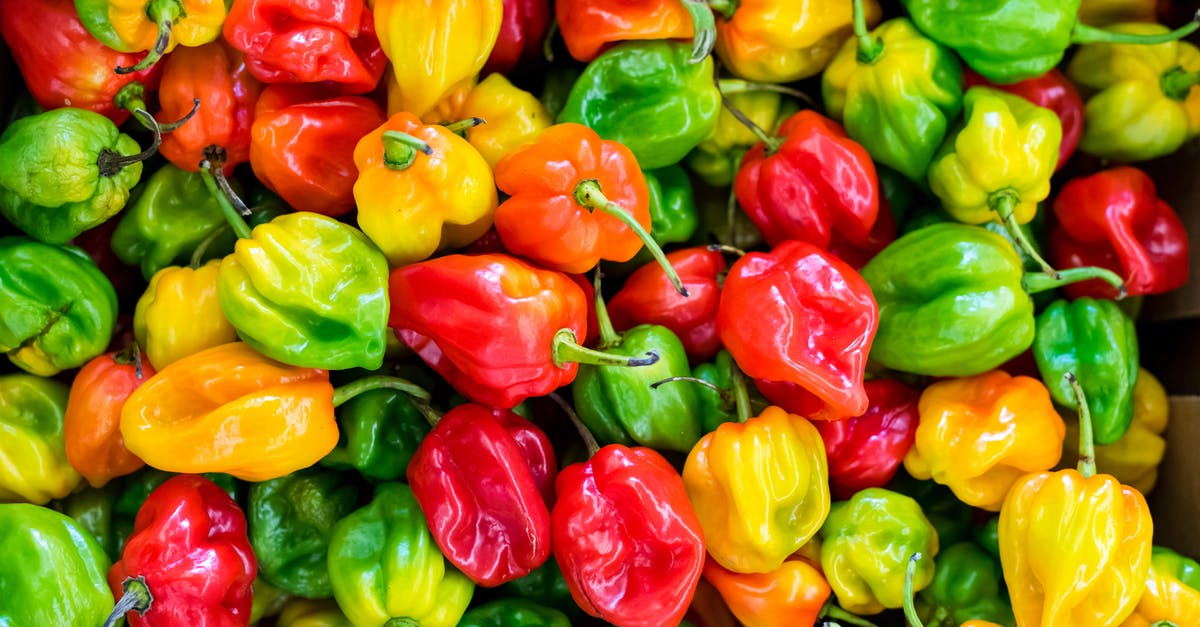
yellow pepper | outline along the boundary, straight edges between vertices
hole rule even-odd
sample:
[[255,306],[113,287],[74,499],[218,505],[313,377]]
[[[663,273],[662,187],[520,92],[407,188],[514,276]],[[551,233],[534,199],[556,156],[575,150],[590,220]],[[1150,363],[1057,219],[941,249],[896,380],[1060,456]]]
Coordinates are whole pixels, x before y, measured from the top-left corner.
[[[749,128],[735,118],[723,104],[712,134],[688,154],[687,163],[691,170],[711,185],[721,187],[730,185],[736,174],[744,153],[759,140]],[[730,93],[724,90],[731,104],[758,126],[773,135],[780,124],[798,110],[798,104],[792,99],[783,97],[780,93],[768,91],[746,91]]]
[[70,464],[66,453],[63,424],[69,393],[69,387],[59,381],[21,373],[0,376],[0,503],[23,502],[44,505],[52,499],[66,497],[81,483],[82,477]]
[[362,230],[383,252],[392,266],[399,266],[427,259],[440,248],[465,246],[479,237],[491,227],[498,199],[491,168],[475,148],[447,127],[423,124],[412,113],[398,113],[359,141],[353,154],[359,174],[353,190],[358,209],[358,223]]
[[1160,621],[1169,621],[1178,627],[1200,625],[1200,593],[1194,587],[1198,575],[1196,562],[1162,547],[1153,547],[1151,563],[1145,589],[1132,615],[1122,623],[1120,627],[1152,627]]
[[134,72],[150,67],[179,44],[192,47],[204,45],[217,39],[221,34],[227,11],[226,0],[74,0],[81,21],[87,30],[103,44],[121,52],[132,53],[146,51],[151,52],[141,61],[130,68],[116,68],[119,74]]
[[135,338],[152,365],[158,370],[178,360],[206,349],[235,341],[238,334],[222,313],[217,294],[217,278],[221,260],[215,259],[198,268],[171,266],[158,271],[152,278],[147,289],[137,303],[133,319]]
[[[1157,482],[1158,468],[1165,453],[1166,443],[1162,435],[1168,424],[1168,400],[1163,385],[1145,368],[1139,370],[1138,378],[1133,391],[1134,415],[1131,427],[1121,438],[1111,445],[1095,446],[1097,471],[1112,475],[1125,484],[1132,486],[1144,495],[1149,493]],[[1078,455],[1078,425],[1074,421],[1068,424],[1063,457],[1064,461],[1074,461]]]
[[515,86],[502,74],[495,73],[490,75],[470,91],[461,108],[463,115],[456,118],[477,117],[485,120],[485,124],[472,127],[466,131],[467,140],[476,148],[492,169],[503,158],[534,138],[543,130],[551,125],[553,119],[541,103],[534,95]]
[[823,442],[817,429],[805,419],[773,406],[743,423],[728,422],[701,438],[688,456],[683,473],[684,483],[704,533],[709,555],[728,570],[744,573],[763,573],[775,570],[819,531],[829,511],[830,503],[827,462]]
[[1039,380],[1024,376],[1013,377],[999,369],[974,376],[942,381],[929,386],[921,395],[918,407],[920,417],[913,446],[904,459],[905,468],[916,479],[930,479],[947,486],[967,505],[998,512],[1011,486],[1024,474],[1054,468],[1061,456],[1065,424],[1054,408],[1048,391]]
[[[716,51],[721,61],[737,75],[748,80],[777,83],[789,82],[817,75],[827,66],[852,32],[852,5],[850,0],[740,0],[731,15],[722,16],[720,6],[729,2],[713,3],[718,13]],[[873,26],[882,15],[877,0],[864,0],[864,10],[868,24]]]
[[1121,22],[1157,22],[1157,0],[1082,0],[1078,14],[1080,22],[1090,26],[1102,27]]
[[432,109],[455,86],[479,73],[491,52],[499,32],[503,6],[502,0],[376,0],[374,4],[375,27],[383,50],[391,63],[400,109],[420,116]]
[[354,627],[345,615],[334,600],[330,599],[315,600],[302,598],[295,598],[288,602],[284,607],[276,623],[276,627]]
[[[420,116],[422,122],[429,124],[439,124],[444,125],[461,120],[468,116],[463,114],[462,109],[467,97],[477,84],[476,76],[472,76],[456,84],[428,111]],[[389,66],[387,77],[387,103],[389,116],[405,111],[403,97],[398,83],[394,79]]]

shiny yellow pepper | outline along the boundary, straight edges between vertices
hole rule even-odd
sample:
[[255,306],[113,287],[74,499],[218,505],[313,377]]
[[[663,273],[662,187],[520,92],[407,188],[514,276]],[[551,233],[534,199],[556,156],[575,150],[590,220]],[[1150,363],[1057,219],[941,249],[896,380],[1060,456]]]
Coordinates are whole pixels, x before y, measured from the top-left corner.
[[103,44],[120,52],[133,53],[147,51],[151,53],[133,67],[116,69],[118,74],[140,71],[152,65],[178,45],[193,47],[200,46],[216,40],[221,34],[227,11],[226,0],[75,0],[76,9],[85,28]]
[[921,395],[918,407],[920,417],[913,446],[904,459],[905,468],[916,479],[930,479],[947,486],[966,504],[991,511],[999,511],[1010,488],[1023,474],[1053,469],[1061,456],[1065,424],[1054,408],[1048,391],[1039,380],[1023,376],[1013,377],[1001,370],[993,370],[976,376],[945,380],[930,385]]
[[151,279],[149,285],[135,307],[133,324],[136,339],[152,365],[159,370],[178,360],[206,349],[235,341],[237,337],[236,331],[223,314],[217,297],[217,278],[221,260],[215,259],[198,268],[171,266],[158,271]]
[[0,376],[0,503],[31,503],[42,506],[52,499],[66,497],[82,482],[81,476],[70,464],[66,455],[63,424],[69,393],[69,387],[59,381],[21,373]]
[[1120,627],[1153,627],[1161,621],[1168,621],[1177,627],[1200,625],[1200,592],[1190,586],[1185,579],[1194,578],[1196,562],[1161,547],[1154,547],[1145,590],[1133,614],[1122,623]]
[[454,119],[477,117],[483,119],[486,123],[469,128],[466,132],[467,139],[478,151],[492,169],[504,157],[531,140],[554,121],[542,104],[534,95],[515,86],[502,74],[495,73],[490,75],[471,90],[461,107],[462,115]]
[[353,625],[340,609],[336,602],[331,599],[316,600],[297,598],[288,602],[284,607],[276,623],[276,627],[353,627]]

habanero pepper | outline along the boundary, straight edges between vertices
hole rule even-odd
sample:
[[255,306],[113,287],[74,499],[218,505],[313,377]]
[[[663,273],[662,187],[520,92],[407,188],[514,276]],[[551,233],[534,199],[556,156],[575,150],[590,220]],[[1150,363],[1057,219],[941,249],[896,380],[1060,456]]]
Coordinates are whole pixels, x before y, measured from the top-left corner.
[[0,375],[0,430],[6,435],[0,442],[0,458],[5,462],[0,469],[0,503],[26,502],[43,506],[52,499],[66,497],[80,484],[81,477],[71,465],[65,451],[63,420],[69,394],[69,387],[57,381],[24,374]]
[[714,128],[711,134],[688,154],[686,161],[688,168],[708,184],[717,187],[728,186],[733,182],[742,158],[746,151],[759,141],[747,125],[738,120],[731,111],[730,106],[736,109],[758,127],[777,134],[779,125],[798,110],[797,100],[784,97],[780,92],[763,90],[732,91],[726,85],[721,93],[728,102],[723,102]]
[[209,348],[237,341],[237,332],[221,311],[217,289],[220,261],[213,260],[200,267],[166,267],[152,277],[146,290],[135,306],[133,323],[135,337],[139,345],[144,347],[146,359],[157,369],[164,368],[174,362]]
[[504,0],[501,21],[496,41],[480,73],[486,77],[493,73],[508,74],[512,72],[519,66],[523,68],[537,64],[543,57],[543,43],[552,20],[552,10],[549,2],[545,0]]
[[555,609],[542,606],[529,600],[517,598],[495,600],[476,607],[466,612],[456,627],[571,627],[571,622],[567,615]]
[[913,445],[918,424],[918,406],[919,392],[897,381],[889,379],[875,379],[864,382],[864,387],[869,403],[867,410],[862,415],[831,421],[817,421],[813,423],[822,438],[827,458],[830,486],[834,498],[841,500],[847,499],[860,490],[870,487],[884,487],[893,477]]
[[366,392],[351,399],[336,409],[336,416],[339,427],[339,439],[335,448],[320,461],[322,465],[336,469],[353,468],[370,481],[395,481],[403,478],[413,454],[430,429],[429,424],[410,396],[397,390],[380,389]]
[[1169,621],[1168,624],[1178,626],[1196,624],[1200,619],[1200,576],[1200,566],[1194,560],[1184,557],[1165,547],[1153,546],[1151,553],[1151,563],[1144,592],[1141,596],[1133,613],[1119,627],[1151,627],[1164,624],[1157,621]]
[[965,541],[950,545],[938,552],[933,579],[916,600],[916,607],[924,627],[956,627],[967,622],[984,620],[999,625],[1014,626],[1013,612],[1003,595],[1000,566],[997,559],[973,542]]
[[515,86],[501,74],[491,74],[472,88],[462,103],[460,119],[471,117],[480,118],[486,122],[466,129],[465,136],[493,170],[500,160],[536,138],[538,134],[552,124],[553,118],[534,95]]
[[1083,101],[1075,85],[1057,69],[1051,69],[1044,74],[1009,84],[994,84],[968,68],[964,73],[967,88],[983,86],[999,90],[1021,97],[1035,105],[1051,110],[1058,116],[1062,129],[1062,139],[1060,144],[1058,161],[1055,170],[1061,170],[1075,151],[1084,129]]
[[75,469],[94,487],[102,487],[114,478],[130,474],[143,466],[144,462],[125,447],[120,431],[120,420],[122,408],[133,391],[156,373],[153,365],[142,360],[139,348],[135,344],[120,352],[108,353],[95,358],[83,367],[73,380],[63,419],[63,436],[65,441],[67,458]]
[[[1158,470],[1166,449],[1166,442],[1163,435],[1168,425],[1168,397],[1161,383],[1146,369],[1140,367],[1133,391],[1133,421],[1129,430],[1111,445],[1099,445],[1094,448],[1098,471],[1112,475],[1124,484],[1132,486],[1144,495],[1150,494],[1157,482]],[[1067,423],[1067,438],[1064,443],[1063,461],[1077,460],[1079,453],[1078,446],[1079,428],[1077,423],[1073,421]]]
[[126,74],[143,70],[152,66],[178,45],[197,47],[216,40],[221,34],[229,0],[75,0],[75,6],[82,23],[94,37],[109,48],[125,53],[148,52],[146,56],[131,67],[118,66],[113,70],[117,74]]
[[694,39],[692,61],[697,62],[710,54],[715,38],[715,28],[712,11],[704,0],[668,0],[652,3],[632,4],[618,0],[555,0],[555,15],[561,36],[571,56],[578,61],[589,62],[611,45],[625,41],[677,39]]

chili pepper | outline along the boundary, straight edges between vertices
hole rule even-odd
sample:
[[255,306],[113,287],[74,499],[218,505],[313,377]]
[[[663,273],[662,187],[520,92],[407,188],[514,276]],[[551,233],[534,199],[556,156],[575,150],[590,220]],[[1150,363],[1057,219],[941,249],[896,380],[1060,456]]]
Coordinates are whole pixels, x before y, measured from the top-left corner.
[[[938,535],[923,513],[920,506],[912,498],[881,488],[867,488],[856,493],[850,500],[833,503],[822,528],[821,566],[840,606],[854,614],[867,615],[880,613],[886,608],[900,608],[904,601],[904,566],[912,554],[936,555],[939,547]],[[918,567],[913,586],[918,590],[924,589],[933,580],[934,570],[931,559],[926,561]]]
[[333,593],[326,561],[326,554],[334,524],[357,508],[358,489],[349,475],[327,470],[309,469],[295,472],[285,476],[254,484],[250,489],[247,513],[250,543],[259,562],[260,576],[289,593],[306,598],[327,598]]
[[0,375],[0,426],[6,434],[0,449],[0,457],[6,461],[0,469],[0,503],[25,502],[42,505],[55,498],[62,498],[73,491],[82,478],[71,465],[65,451],[63,427],[63,417],[68,401],[69,388],[56,381],[24,374]]
[[[116,553],[114,559],[118,559],[134,529],[136,516],[143,505],[153,491],[175,475],[152,467],[143,467],[142,469],[115,482],[109,484],[117,489],[113,502],[112,521],[113,533],[116,543]],[[242,500],[241,487],[231,475],[219,473],[204,473],[202,476],[214,483],[236,501]]]
[[820,434],[826,451],[831,489],[835,499],[848,499],[856,492],[868,487],[883,487],[890,481],[913,445],[918,422],[917,403],[921,393],[897,381],[889,379],[876,379],[863,383],[869,404],[867,410],[859,416],[833,421],[818,421],[813,424]]
[[[818,6],[801,3],[778,4],[769,0],[742,0],[736,3],[712,2],[718,14],[716,51],[723,64],[735,74],[749,80],[777,83],[789,82],[816,75],[826,68],[852,32],[852,13],[850,4],[845,2]],[[880,8],[875,0],[865,0],[864,15],[868,24],[874,25],[880,17]]]
[[827,111],[833,118],[842,120],[848,135],[863,146],[875,160],[900,172],[910,180],[923,182],[929,165],[962,105],[962,69],[953,52],[922,35],[908,18],[894,18],[869,33],[863,18],[862,0],[856,0],[855,5],[854,36],[847,40],[822,76],[822,92]]
[[221,34],[222,25],[226,17],[227,3],[222,0],[75,0],[75,5],[82,23],[93,36],[107,47],[126,53],[149,52],[134,66],[116,66],[115,74],[127,74],[151,67],[178,45],[193,47],[204,45],[217,39]]
[[[493,169],[501,159],[535,138],[543,130],[552,124],[553,118],[532,94],[515,86],[501,74],[490,74],[470,91],[461,105],[462,115],[457,118],[477,117],[487,122],[466,129],[466,137],[488,164]],[[510,2],[527,2],[530,0],[510,0]]]
[[544,41],[552,20],[552,12],[550,3],[544,0],[504,0],[500,25],[495,43],[480,73],[490,78],[491,73],[509,74],[519,66],[523,68],[537,64],[542,58]]
[[539,95],[539,100],[552,117],[557,117],[564,107],[574,85],[582,74],[584,70],[577,65],[559,65],[548,68],[545,73],[542,90]]
[[571,621],[565,614],[555,609],[542,606],[528,600],[515,598],[495,600],[476,607],[466,612],[457,627],[499,627],[518,626],[541,627],[570,627]]
[[822,624],[820,619],[845,617],[841,610],[826,602],[832,591],[818,567],[803,559],[789,558],[777,569],[768,573],[738,573],[726,569],[710,557],[705,563],[704,578],[718,590],[722,599],[743,627],[772,627],[784,625]]
[[1071,387],[1064,377],[1065,373],[1073,373],[1086,393],[1092,415],[1095,419],[1095,442],[1099,444],[1113,444],[1130,428],[1133,417],[1133,390],[1138,374],[1138,344],[1134,324],[1113,301],[1083,298],[1070,302],[1060,300],[1053,303],[1038,316],[1036,333],[1033,349],[1042,378],[1055,401],[1070,409],[1079,409]]
[[1157,20],[1157,2],[1153,0],[1082,0],[1079,10],[1078,17],[1079,21],[1090,26],[1101,27],[1121,22],[1153,22]]
[[[1200,49],[1188,42],[1171,41],[1151,46],[1141,46],[1116,43],[1093,43],[1081,46],[1067,67],[1067,74],[1087,95],[1084,130],[1080,145],[1080,151],[1107,159],[1122,161],[1142,161],[1173,153],[1185,142],[1200,134],[1200,66]],[[1112,30],[1132,36],[1160,36],[1168,30],[1160,24],[1118,24]]]
[[[1062,189],[1054,204],[1057,228],[1053,230],[1050,241],[1052,258],[1063,267],[1098,266],[1114,271],[1122,277],[1129,295],[1156,294],[1176,289],[1184,284],[1188,277],[1189,242],[1186,230],[1181,220],[1168,204],[1158,197],[1153,181],[1142,171],[1132,167],[1118,167],[1069,181]],[[1092,281],[1071,286],[1066,290],[1069,296],[1114,297],[1116,292],[1102,283]]]
[[[1131,427],[1114,444],[1095,446],[1095,454],[1098,471],[1113,475],[1124,484],[1132,486],[1144,495],[1153,490],[1158,477],[1158,467],[1166,450],[1166,442],[1163,436],[1168,424],[1168,398],[1162,385],[1147,369],[1139,368],[1133,391],[1133,417]],[[1068,422],[1063,457],[1064,461],[1078,458],[1078,425],[1074,422]]]
[[25,237],[0,237],[0,267],[5,268],[0,280],[0,301],[6,304],[0,311],[0,350],[5,352],[11,362],[25,371],[42,376],[51,376],[62,370],[78,367],[104,352],[112,335],[117,313],[117,299],[112,285],[84,252],[76,248],[52,246]]
[[1003,91],[1020,97],[1037,106],[1051,110],[1058,116],[1062,129],[1062,138],[1059,149],[1059,156],[1055,170],[1061,170],[1075,151],[1084,128],[1083,102],[1074,84],[1057,69],[1051,69],[1044,74],[1006,85],[995,84],[969,69],[964,72],[967,87],[983,86]]
[[315,5],[289,0],[234,0],[224,23],[223,34],[226,41],[244,54],[248,70],[263,83],[322,83],[342,94],[358,94],[372,91],[382,77],[387,61],[376,33],[376,22],[371,11],[362,0],[332,0]]
[[237,333],[221,311],[217,291],[219,261],[213,260],[198,268],[184,267],[169,267],[161,270],[153,276],[143,296],[138,300],[134,315],[134,332],[139,345],[144,347],[149,363],[160,369],[174,362],[209,348],[236,341]]
[[504,593],[531,600],[543,606],[557,609],[565,614],[574,615],[580,611],[579,606],[575,604],[568,585],[552,553],[543,564],[525,576],[506,583],[499,589]]
[[[298,602],[310,602],[306,599],[295,598],[266,582],[261,576],[257,576],[252,585],[252,602],[250,614],[250,625],[256,625],[265,618],[279,616],[287,604],[294,600]],[[328,605],[332,605],[340,616],[340,610],[336,610],[336,603],[331,600],[327,600]],[[277,627],[286,627],[287,623],[283,623],[281,617],[277,622]],[[335,627],[351,627],[347,622]],[[310,624],[308,627],[319,627]]]
[[1118,42],[1136,44],[1151,44],[1178,39],[1192,33],[1200,24],[1191,24],[1172,32],[1154,36],[1136,36],[1094,28],[1078,22],[1080,1],[1048,2],[1044,0],[1029,0],[996,4],[985,2],[958,3],[951,0],[901,0],[913,21],[927,36],[956,51],[971,68],[992,82],[1008,84],[1042,75],[1060,63],[1070,44],[1088,44],[1100,42]]
[[697,62],[710,54],[716,34],[712,11],[706,3],[690,0],[671,0],[655,3],[631,4],[615,0],[588,1],[584,0],[555,0],[555,15],[563,41],[572,57],[584,63],[590,62],[611,45],[626,41],[676,39],[694,39],[692,61]]
[[742,374],[728,351],[720,350],[711,362],[700,364],[693,369],[692,376],[713,386],[701,386],[693,388],[699,409],[702,432],[706,434],[713,432],[722,424],[739,420],[737,405],[737,397],[740,388],[746,388]]
[[1077,268],[1061,271],[1058,280],[1045,273],[1024,273],[1020,256],[1006,239],[983,228],[944,222],[913,231],[892,243],[861,270],[879,306],[879,330],[870,357],[877,364],[905,372],[937,376],[970,376],[991,370],[1024,352],[1033,343],[1035,327],[1031,295],[1084,279],[1099,277],[1120,286],[1119,276],[1100,268]]
[[396,390],[381,389],[366,392],[351,399],[337,409],[336,414],[339,430],[339,441],[332,451],[321,460],[321,464],[333,468],[354,468],[370,481],[396,481],[404,478],[408,465],[419,444],[429,432],[430,426],[409,396]]
[[105,354],[95,358],[83,367],[73,380],[63,418],[63,434],[66,456],[72,466],[94,487],[102,487],[114,478],[132,473],[144,465],[141,459],[129,452],[124,445],[119,428],[121,411],[130,394],[144,381],[155,375],[155,370],[151,364],[143,361],[134,344],[130,349]]
[[109,587],[120,599],[105,625],[114,625],[124,615],[132,627],[148,625],[216,624],[238,624],[248,621],[251,604],[251,586],[257,570],[256,558],[247,536],[245,517],[238,505],[213,482],[197,475],[179,475],[168,480],[152,492],[138,513],[134,531],[117,562],[108,573]]
[[361,627],[383,627],[386,623],[404,619],[429,627],[452,627],[458,623],[469,603],[475,588],[471,580],[451,566],[440,552],[426,524],[417,500],[408,486],[400,483],[388,483],[377,486],[373,500],[339,521],[334,527],[328,554],[329,575],[338,605],[354,625]]
[[256,177],[298,211],[309,211],[337,217],[354,209],[353,186],[358,175],[352,155],[359,140],[385,122],[384,113],[378,105],[365,97],[345,96],[327,97],[319,89],[309,86],[272,86],[263,91],[256,105],[251,133],[250,160]]
[[51,508],[72,518],[79,527],[95,540],[109,559],[119,558],[120,554],[119,545],[123,543],[124,538],[118,539],[114,522],[114,502],[116,494],[115,484],[110,483],[103,488],[87,488],[76,491],[57,503],[52,504]]
[[[671,244],[688,242],[694,234],[698,225],[697,212],[691,183],[686,171],[678,164],[644,172],[647,184],[651,222],[650,234],[653,240],[663,246]],[[635,259],[642,258],[642,262],[651,260],[648,251],[642,250]]]
[[1132,615],[1120,623],[1121,627],[1150,627],[1163,624],[1157,621],[1166,621],[1175,625],[1189,625],[1200,621],[1200,592],[1196,588],[1200,566],[1194,561],[1164,547],[1154,546],[1152,550],[1151,565],[1148,572],[1145,591],[1141,596]]
[[927,519],[936,531],[941,544],[947,546],[972,537],[974,510],[958,499],[948,487],[930,480],[917,480],[902,469],[885,488],[903,494],[916,501]]
[[603,53],[589,64],[572,88],[566,103],[557,116],[557,122],[571,122],[588,126],[606,140],[613,140],[627,146],[643,169],[653,169],[677,163],[692,149],[713,132],[720,108],[720,94],[713,80],[713,64],[710,56],[696,63],[689,62],[690,49],[687,45],[668,41],[643,41],[620,44]]
[[0,622],[11,625],[57,625],[65,627],[92,627],[101,623],[113,605],[112,597],[105,583],[105,574],[111,563],[97,542],[71,518],[48,508],[27,504],[0,504],[0,552],[9,560],[10,566],[0,571],[0,585],[5,592],[5,602],[0,607]]
[[491,226],[497,202],[497,194],[489,165],[472,146],[450,128],[437,125],[424,125],[414,114],[400,112],[362,138],[354,150],[354,162],[358,172],[353,191],[358,208],[357,220],[364,233],[381,249],[392,266],[402,266],[428,258],[440,248],[459,248],[477,239]]
[[406,474],[410,487],[429,524],[430,531],[447,560],[477,584],[491,588],[523,576],[544,563],[550,553],[550,515],[540,487],[550,487],[557,469],[549,439],[534,424],[512,412],[469,403],[456,407],[442,416],[415,452]]
[[288,602],[283,608],[279,618],[276,622],[276,627],[353,627],[352,623],[346,617],[335,601],[331,599],[315,600],[297,598]]
[[998,561],[972,542],[960,542],[948,546],[940,551],[935,562],[934,575],[929,585],[922,591],[918,601],[919,614],[926,627],[955,627],[969,620],[984,620],[1000,625],[1014,626],[1013,611],[1003,596]]
[[[698,144],[688,155],[686,161],[689,169],[710,185],[722,187],[732,184],[743,156],[759,139],[752,131],[732,114],[729,107],[722,103],[715,127],[710,136]],[[756,126],[777,134],[779,125],[798,110],[797,102],[785,97],[779,92],[766,90],[750,91],[730,91],[727,86],[723,94],[731,106],[739,111]]]
[[[879,321],[878,309],[866,282],[849,266],[813,245],[799,241],[786,241],[767,253],[749,253],[731,266],[721,293],[717,322],[721,341],[747,375],[756,379],[793,384],[815,397],[804,416],[821,420],[861,415],[869,405],[862,385],[865,364]],[[805,334],[790,333],[791,329],[807,329]]]

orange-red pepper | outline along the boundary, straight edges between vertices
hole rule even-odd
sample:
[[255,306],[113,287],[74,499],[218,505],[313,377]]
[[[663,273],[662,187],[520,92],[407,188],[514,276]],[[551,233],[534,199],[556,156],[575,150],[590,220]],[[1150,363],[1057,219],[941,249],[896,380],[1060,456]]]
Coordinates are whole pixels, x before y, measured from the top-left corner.
[[704,566],[703,577],[717,589],[731,611],[745,627],[803,626],[814,625],[821,616],[823,608],[831,593],[831,589],[819,569],[805,560],[790,558],[777,569],[766,573],[738,573],[725,569],[709,556]]
[[555,15],[563,41],[572,57],[579,61],[589,62],[607,47],[622,41],[668,39],[690,39],[693,35],[693,21],[682,0],[661,0],[650,2],[630,2],[626,0],[555,0]]
[[121,412],[128,398],[142,383],[155,375],[155,370],[148,360],[143,360],[134,344],[130,350],[108,353],[95,358],[82,368],[73,381],[63,421],[63,432],[68,462],[94,487],[102,487],[114,478],[132,473],[143,466],[144,462],[126,448],[120,430]]

